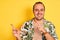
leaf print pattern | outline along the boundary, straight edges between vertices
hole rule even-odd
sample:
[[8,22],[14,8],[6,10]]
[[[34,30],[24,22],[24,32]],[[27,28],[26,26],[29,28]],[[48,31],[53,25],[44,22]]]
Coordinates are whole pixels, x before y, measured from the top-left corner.
[[[32,40],[34,32],[33,22],[31,21],[34,19],[30,20],[25,23],[24,24],[24,28],[21,28],[21,29],[22,35],[21,33],[22,37],[21,35],[22,40]],[[44,19],[45,20],[44,23],[44,27],[48,33],[49,32],[51,35],[51,36],[55,38],[55,40],[59,39],[58,38],[55,32],[55,26],[50,22]],[[45,36],[43,34],[42,36],[42,40],[46,40]],[[25,32],[24,33],[24,31],[25,31]]]

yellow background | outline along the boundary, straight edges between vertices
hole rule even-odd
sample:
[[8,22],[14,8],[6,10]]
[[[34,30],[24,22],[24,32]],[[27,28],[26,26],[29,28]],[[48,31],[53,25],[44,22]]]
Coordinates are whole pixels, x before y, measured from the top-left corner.
[[26,21],[33,18],[34,17],[33,14],[32,8],[33,4],[37,1],[42,1],[45,5],[46,7],[45,18],[53,23],[56,27],[56,32],[59,39],[60,40],[60,0],[0,0],[0,40],[16,40],[12,33],[12,27],[9,25],[12,24],[17,28],[19,28],[21,25],[22,24]]

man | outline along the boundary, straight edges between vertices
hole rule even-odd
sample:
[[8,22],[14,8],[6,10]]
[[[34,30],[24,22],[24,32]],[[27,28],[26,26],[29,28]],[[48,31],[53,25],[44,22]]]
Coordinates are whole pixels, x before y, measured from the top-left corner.
[[44,19],[45,7],[43,3],[41,2],[36,2],[33,6],[33,12],[35,17],[33,19],[26,22],[22,25],[21,30],[17,30],[16,27],[15,29],[13,25],[10,25],[14,28],[12,28],[14,36],[19,40],[57,40],[57,35],[56,37],[55,29],[54,25],[50,22]]

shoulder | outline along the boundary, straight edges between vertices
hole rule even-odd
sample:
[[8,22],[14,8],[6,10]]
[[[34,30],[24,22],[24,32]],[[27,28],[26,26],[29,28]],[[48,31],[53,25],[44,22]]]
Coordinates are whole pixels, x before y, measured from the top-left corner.
[[29,21],[25,21],[22,25],[21,28],[23,28],[28,27],[32,25],[32,20],[27,20]]
[[25,22],[24,25],[28,25],[32,24],[32,20],[29,20]]
[[55,27],[55,26],[51,21],[45,20],[45,24],[46,24],[50,27],[48,28],[54,29]]

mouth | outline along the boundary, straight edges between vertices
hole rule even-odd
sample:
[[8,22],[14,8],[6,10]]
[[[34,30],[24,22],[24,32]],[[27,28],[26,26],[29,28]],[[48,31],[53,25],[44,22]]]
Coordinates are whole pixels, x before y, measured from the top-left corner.
[[42,16],[42,14],[38,14],[37,16]]
[[38,13],[37,15],[44,15],[42,13]]

